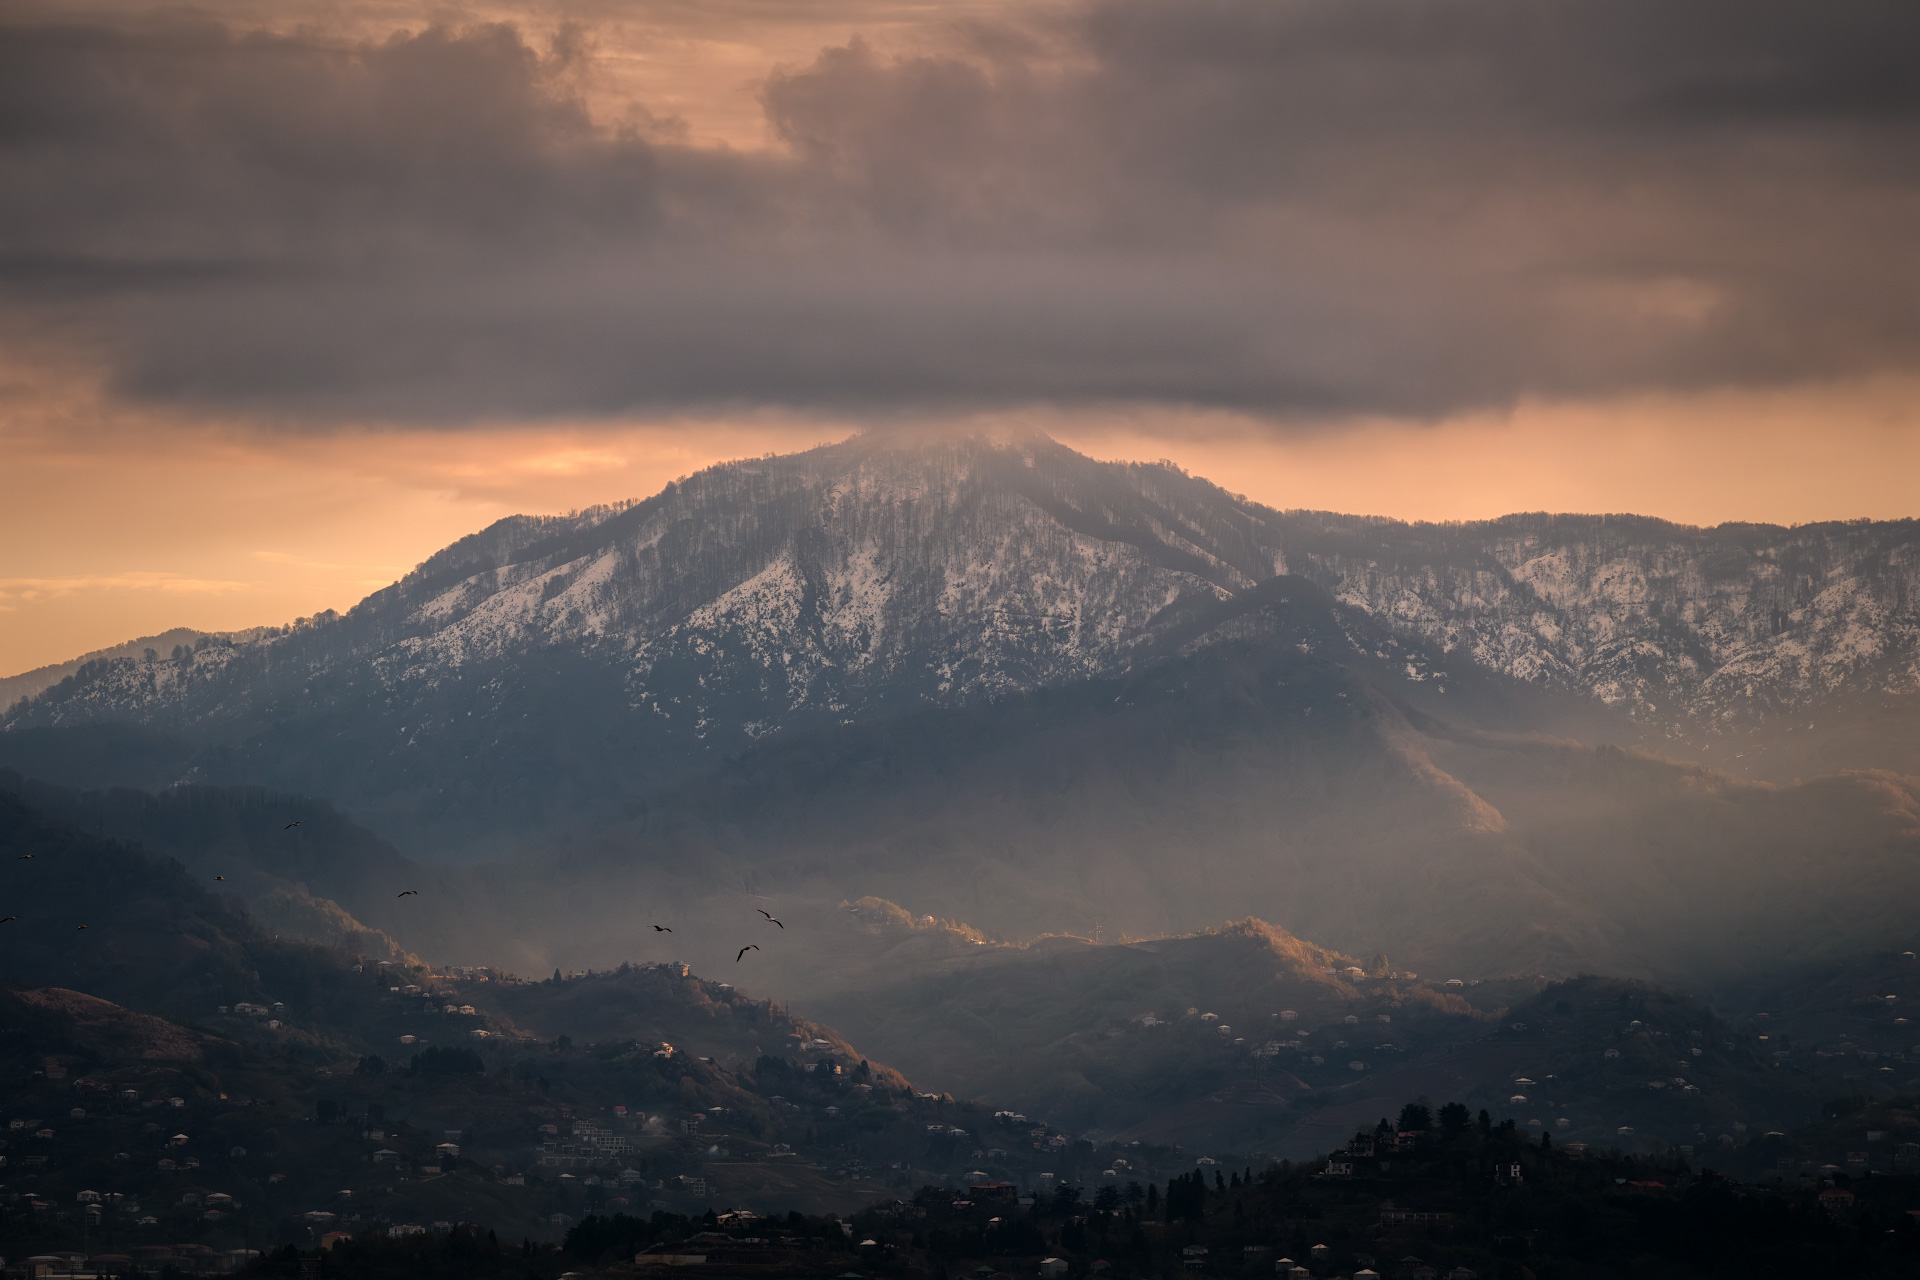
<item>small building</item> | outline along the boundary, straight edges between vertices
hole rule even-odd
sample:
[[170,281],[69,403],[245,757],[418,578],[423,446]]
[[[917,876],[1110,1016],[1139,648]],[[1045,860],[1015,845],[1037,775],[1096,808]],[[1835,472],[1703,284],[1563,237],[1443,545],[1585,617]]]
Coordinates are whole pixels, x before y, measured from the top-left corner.
[[1390,1202],[1381,1206],[1380,1217],[1383,1223],[1394,1224],[1444,1225],[1452,1223],[1455,1215],[1450,1211],[1426,1209],[1400,1208]]

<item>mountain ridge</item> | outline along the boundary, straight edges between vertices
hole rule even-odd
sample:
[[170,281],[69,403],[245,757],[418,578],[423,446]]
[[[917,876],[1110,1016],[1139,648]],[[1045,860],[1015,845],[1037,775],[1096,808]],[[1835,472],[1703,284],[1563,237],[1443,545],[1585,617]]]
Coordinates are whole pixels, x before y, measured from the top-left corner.
[[[1915,521],[1700,529],[1642,517],[1528,515],[1444,526],[1262,507],[1168,464],[1099,463],[1035,433],[939,438],[868,435],[799,453],[721,464],[676,481],[651,498],[552,517],[512,516],[455,543],[350,610],[168,654],[93,662],[0,716],[6,732],[128,721],[188,744],[176,781],[244,782],[328,796],[419,855],[459,861],[508,854],[597,823],[649,792],[767,739],[1124,675],[1175,650],[1193,654],[1235,639],[1234,614],[1300,583],[1324,593],[1344,651],[1396,667],[1456,721],[1654,747],[1755,776],[1790,777],[1817,758],[1820,734],[1845,739],[1848,764],[1920,773],[1920,648],[1920,548]],[[1455,705],[1469,680],[1488,702],[1477,711]]]
[[[1165,464],[1099,463],[1035,433],[950,437],[876,436],[709,468],[636,503],[502,521],[447,548],[350,611],[248,638],[95,663],[8,713],[0,759],[29,774],[70,733],[92,736],[66,762],[97,786],[118,734],[144,778],[328,797],[375,875],[418,876],[433,908],[316,862],[304,875],[355,918],[423,952],[471,949],[521,970],[625,955],[634,912],[670,906],[717,925],[768,893],[830,916],[838,902],[881,897],[1011,938],[1098,926],[1170,934],[1251,913],[1347,951],[1385,949],[1482,968],[1709,976],[1750,967],[1769,947],[1812,957],[1831,942],[1807,921],[1850,919],[1876,944],[1895,940],[1915,850],[1913,773],[1920,777],[1920,691],[1920,524],[1891,523],[1699,530],[1643,518],[1534,516],[1448,526],[1270,510]],[[1803,710],[1838,698],[1875,715],[1856,759],[1889,769],[1810,782],[1738,766],[1766,745],[1811,742]],[[263,809],[234,826],[231,844],[291,886]],[[727,934],[691,960],[734,964]]]

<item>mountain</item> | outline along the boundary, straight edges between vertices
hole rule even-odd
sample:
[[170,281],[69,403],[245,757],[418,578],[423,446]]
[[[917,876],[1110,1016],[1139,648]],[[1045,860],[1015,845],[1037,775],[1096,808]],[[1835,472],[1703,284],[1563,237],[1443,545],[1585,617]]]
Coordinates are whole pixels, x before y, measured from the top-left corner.
[[[247,1205],[249,1235],[298,1240],[304,1212],[481,1220],[520,1232],[552,1233],[552,1213],[580,1214],[585,1170],[646,1172],[637,1191],[683,1211],[704,1211],[709,1187],[722,1204],[847,1211],[929,1181],[958,1183],[987,1157],[969,1138],[997,1124],[986,1109],[924,1092],[826,1027],[727,985],[661,965],[531,983],[506,974],[447,970],[411,960],[383,962],[273,936],[232,900],[212,894],[176,863],[80,830],[0,790],[0,842],[11,920],[0,926],[7,985],[0,993],[0,1106],[53,1131],[9,1158],[68,1206],[89,1186],[156,1203],[173,1238],[224,1239],[234,1232],[180,1194],[224,1190]],[[385,1143],[409,1166],[432,1165],[450,1127],[465,1154],[444,1178],[404,1179],[368,1158]],[[997,1151],[992,1169],[1025,1180],[1041,1153]],[[152,1242],[161,1231],[136,1228],[130,1210],[113,1224],[123,1240]],[[589,1125],[621,1134],[621,1143],[591,1147]],[[508,1189],[506,1170],[524,1171],[526,1190]],[[173,1166],[190,1155],[202,1173]],[[611,1189],[584,1202],[607,1207]]]
[[[823,1017],[840,1017],[858,1039],[909,1059],[921,1080],[964,1097],[985,1098],[1054,1118],[1066,1125],[1127,1140],[1142,1137],[1297,1154],[1283,1134],[1312,1106],[1293,1109],[1321,1085],[1343,1086],[1353,1078],[1345,1054],[1319,1067],[1288,1051],[1283,1064],[1265,1050],[1269,1042],[1304,1040],[1330,1029],[1339,1032],[1348,1009],[1377,1004],[1341,972],[1354,962],[1251,919],[1212,933],[1105,945],[1070,936],[1045,937],[1025,946],[993,946],[885,977],[816,1002]],[[1441,998],[1400,1017],[1392,1034],[1404,1043],[1409,1022],[1437,1009],[1467,1016],[1466,1000]]]
[[1781,1072],[1763,1030],[1732,1024],[1686,993],[1613,978],[1464,982],[1372,965],[1370,969],[1250,919],[1202,934],[1121,944],[1057,937],[1018,947],[992,947],[819,1001],[819,1014],[928,1085],[1048,1114],[1064,1124],[1119,1141],[1145,1139],[1232,1150],[1250,1147],[1293,1159],[1331,1148],[1413,1097],[1448,1098],[1565,1140],[1656,1150],[1682,1144],[1731,1148],[1734,1133],[1807,1123],[1834,1089],[1834,1078],[1798,1061]]
[[[1500,816],[1432,764],[1399,708],[1353,669],[1282,646],[1172,660],[1127,678],[1098,680],[968,708],[937,710],[775,742],[646,799],[633,816],[591,843],[489,872],[527,920],[566,919],[566,954],[602,964],[645,912],[675,911],[679,948],[719,945],[721,921],[754,903],[786,913],[874,896],[1010,938],[1063,929],[1139,936],[1190,931],[1252,910],[1343,950],[1369,953],[1387,943],[1417,959],[1449,953],[1487,968],[1573,963],[1606,947],[1599,920],[1543,878],[1528,850],[1503,836]],[[787,965],[776,979],[794,999],[805,969]]]
[[234,900],[212,894],[176,863],[150,857],[123,844],[82,833],[25,803],[18,794],[0,789],[0,845],[7,914],[14,916],[0,939],[0,960],[11,985],[71,987],[146,1012],[188,1020],[206,1015],[218,1002],[287,1000],[317,1010],[334,1008],[344,998],[338,965],[322,949],[274,937],[259,927]]
[[[1165,465],[1100,464],[1040,437],[870,435],[805,453],[716,466],[637,503],[503,522],[455,544],[343,615],[88,664],[7,713],[0,758],[27,776],[87,787],[133,781],[158,792],[43,800],[86,829],[170,854],[295,931],[339,945],[364,928],[413,953],[528,972],[671,959],[745,976],[769,996],[809,1001],[997,942],[1048,934],[1179,935],[1253,915],[1333,950],[1477,976],[1585,970],[1709,984],[1871,947],[1904,947],[1920,896],[1914,626],[1915,524],[1685,529],[1637,518],[1527,516],[1445,527],[1269,510]],[[908,958],[841,909],[870,898],[965,927],[917,932]],[[1825,742],[1846,762],[1887,768],[1774,776],[1821,758]],[[770,934],[761,907],[798,926]]]
[[150,855],[174,860],[203,886],[238,900],[254,918],[281,936],[389,958],[400,958],[404,951],[385,930],[404,929],[412,946],[443,952],[453,940],[426,923],[398,894],[409,888],[456,912],[461,906],[460,884],[442,868],[420,866],[322,800],[250,787],[220,787],[185,784],[152,792],[122,786],[81,792],[0,768],[0,793],[11,793],[45,818],[97,838],[119,842]]
[[[1355,655],[1302,653],[1285,638],[1309,634],[1290,605],[1274,642],[1221,642],[1122,677],[775,740],[637,802],[632,817],[551,853],[474,871],[466,900],[500,903],[476,954],[525,970],[680,957],[713,971],[766,926],[753,912],[761,906],[802,927],[779,932],[779,964],[753,980],[794,1002],[826,998],[870,953],[838,923],[837,904],[875,897],[1009,941],[1051,932],[1141,937],[1188,933],[1250,914],[1345,955],[1387,954],[1420,972],[1442,967],[1462,977],[1591,971],[1705,984],[1877,946],[1909,946],[1920,889],[1915,779],[1863,773],[1792,784],[1759,783],[1625,749],[1474,729],[1425,713]],[[887,958],[870,976],[886,982],[901,963]]]
[[547,829],[609,803],[600,784],[612,759],[629,792],[770,735],[932,703],[950,705],[1113,670],[1191,600],[1218,600],[1275,573],[1246,514],[1208,485],[1168,471],[1102,467],[1045,441],[914,444],[864,440],[785,458],[739,463],[702,472],[646,502],[559,518],[514,518],[455,544],[342,617],[324,616],[252,641],[211,640],[180,656],[96,663],[12,713],[10,726],[127,718],[192,736],[205,750],[195,766],[210,780],[250,781],[329,795],[380,827],[447,850],[500,826]]
[[1632,516],[1517,515],[1486,522],[1418,526],[1315,513],[1287,516],[1286,565],[1349,604],[1491,670],[1534,684],[1571,689],[1676,728],[1707,733],[1799,711],[1845,693],[1876,696],[1912,694],[1920,682],[1920,521],[1857,521],[1791,527],[1733,524],[1703,529]]
[[586,828],[654,788],[767,739],[924,708],[963,706],[1133,670],[1195,619],[1288,576],[1324,590],[1359,643],[1441,698],[1471,677],[1504,685],[1505,727],[1576,729],[1587,740],[1668,742],[1740,772],[1802,757],[1770,749],[1792,717],[1839,718],[1854,764],[1920,768],[1916,718],[1886,708],[1920,689],[1919,553],[1914,522],[1694,529],[1629,517],[1522,516],[1465,525],[1427,525],[1266,509],[1166,465],[1100,464],[1038,436],[928,438],[874,434],[801,454],[730,463],[690,476],[646,501],[556,517],[512,517],[455,544],[348,612],[168,651],[95,660],[6,714],[8,730],[126,720],[190,743],[180,776],[326,795],[412,850],[446,859],[517,850],[567,828]]
[[[778,1130],[823,1160],[847,1140],[941,1181],[990,1160],[921,1135],[917,1115],[859,1111],[822,1093],[800,1117],[780,1110],[819,1082],[783,1062],[834,1062],[875,1088],[902,1094],[909,1079],[979,1101],[959,1127],[977,1135],[989,1108],[1020,1108],[1078,1134],[1295,1154],[1319,1149],[1397,1098],[1448,1095],[1501,1114],[1516,1076],[1556,1081],[1546,1099],[1588,1141],[1622,1124],[1666,1142],[1806,1119],[1826,1093],[1851,1089],[1844,1068],[1871,1052],[1894,1066],[1885,1087],[1908,1086],[1891,995],[1911,999],[1917,974],[1897,955],[1869,970],[1801,968],[1775,1013],[1788,1058],[1776,1058],[1757,1017],[1731,1026],[1688,998],[1610,979],[1487,981],[1464,987],[1390,968],[1384,956],[1323,948],[1255,920],[1190,936],[1099,944],[1062,936],[1014,944],[871,897],[830,906],[818,889],[832,873],[876,880],[898,858],[829,836],[850,813],[884,833],[911,830],[878,797],[927,806],[911,750],[931,743],[932,777],[979,753],[971,739],[1017,747],[987,778],[1031,777],[1042,813],[1057,809],[1059,779],[1038,771],[1047,755],[1111,774],[1087,744],[1125,740],[1129,701],[1148,706],[1142,725],[1188,725],[1165,746],[1175,755],[1210,753],[1201,726],[1258,770],[1273,708],[1327,707],[1314,729],[1359,744],[1337,749],[1315,740],[1309,758],[1368,757],[1395,734],[1465,750],[1339,669],[1296,653],[1283,681],[1267,666],[1157,664],[1115,699],[1105,683],[928,715],[953,722],[929,733],[908,717],[858,730],[864,738],[910,729],[897,745],[833,734],[839,756],[815,754],[805,738],[763,749],[695,788],[738,787],[734,806],[697,794],[686,813],[733,812],[732,849],[667,844],[675,818],[613,859],[602,849],[468,872],[428,868],[430,892],[384,904],[416,932],[448,931],[468,953],[576,946],[643,962],[531,984],[401,959],[385,965],[273,935],[235,900],[209,893],[207,869],[226,864],[255,897],[297,889],[358,929],[347,940],[393,946],[309,888],[310,882],[379,907],[399,856],[319,802],[244,790],[79,793],[16,779],[0,793],[0,843],[14,921],[2,927],[8,976],[29,988],[63,987],[171,1018],[297,1071],[348,1068],[360,1055],[474,1046],[488,1071],[527,1083],[566,1073],[570,1096],[634,1104],[749,1108],[727,1185],[757,1203],[846,1204],[842,1192],[879,1195],[887,1179],[772,1173],[760,1163]],[[1166,885],[1194,878],[1186,905],[1268,899],[1374,940],[1396,939],[1396,965],[1425,952],[1481,953],[1508,966],[1529,955],[1569,956],[1637,927],[1631,914],[1594,914],[1578,892],[1549,899],[1554,876],[1450,775],[1428,780],[1402,758],[1401,786],[1484,838],[1438,866],[1399,862],[1411,890],[1357,893],[1300,856],[1263,885],[1247,875],[1245,849],[1211,869],[1192,858],[1163,859]],[[1716,788],[1778,790],[1623,753],[1455,736],[1490,754],[1525,749],[1588,787],[1592,771]],[[959,811],[930,806],[925,817],[949,842],[921,853],[953,866],[922,885],[978,888],[992,870],[970,841],[1017,830],[1008,810],[965,832]],[[1038,838],[999,869],[1022,906],[1044,889],[1063,910],[1094,854],[1079,847],[1048,867]],[[1669,969],[1688,963],[1675,938],[1717,951],[1707,905],[1676,896],[1671,913],[1701,922],[1691,933],[1656,916],[1645,935]],[[701,1066],[691,1102],[650,1057],[663,1040]],[[1586,934],[1520,923],[1546,906],[1581,916]],[[1912,909],[1877,871],[1888,927],[1904,927]],[[1859,1007],[1806,1032],[1786,1020],[1837,1009],[1842,987]],[[1564,834],[1594,823],[1588,808],[1551,794],[1546,807],[1567,809]],[[1822,954],[1804,938],[1767,949],[1768,959]],[[469,1113],[535,1105],[525,1097],[461,1103]],[[666,960],[679,954],[730,982],[700,981]],[[486,1138],[511,1159],[515,1143],[496,1114]],[[133,847],[188,850],[201,873]],[[1684,1074],[1702,1096],[1656,1090],[1671,1074]],[[422,1101],[419,1127],[462,1123]],[[274,1008],[275,1026],[240,1013],[237,1000]],[[854,778],[867,796],[818,786],[821,778]],[[1380,879],[1390,864],[1376,860],[1342,874]],[[1845,887],[1844,849],[1820,865]],[[785,823],[785,843],[755,833],[759,821]],[[1706,1056],[1669,1072],[1669,1059],[1696,1047]],[[1169,714],[1155,688],[1198,711]],[[1812,884],[1800,884],[1798,906],[1818,909]],[[741,872],[747,892],[712,880]],[[1110,718],[1082,729],[1089,706]]]
[[62,663],[50,664],[19,674],[0,678],[0,711],[19,701],[32,696],[79,672],[90,664],[111,662],[117,659],[148,659],[174,653],[182,647],[190,648],[208,638],[245,639],[259,633],[213,633],[181,627],[88,653]]

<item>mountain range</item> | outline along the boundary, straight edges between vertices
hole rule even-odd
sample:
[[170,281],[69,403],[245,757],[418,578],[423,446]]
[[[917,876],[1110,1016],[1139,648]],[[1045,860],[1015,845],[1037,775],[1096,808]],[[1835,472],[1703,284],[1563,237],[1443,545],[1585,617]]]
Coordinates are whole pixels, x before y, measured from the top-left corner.
[[1633,516],[1521,516],[1469,524],[1427,525],[1265,508],[1168,465],[1098,463],[1040,436],[925,438],[872,435],[798,454],[714,466],[646,500],[555,517],[511,517],[456,543],[348,612],[138,654],[111,650],[6,711],[6,727],[133,721],[180,737],[191,776],[327,794],[417,849],[443,858],[498,851],[761,741],[933,707],[963,706],[1130,671],[1172,647],[1201,644],[1212,612],[1289,578],[1323,591],[1351,642],[1437,694],[1470,677],[1507,684],[1535,721],[1577,726],[1588,736],[1670,745],[1735,773],[1767,777],[1795,733],[1844,724],[1850,765],[1914,766],[1913,716],[1898,714],[1920,690],[1920,530],[1913,521],[1696,529]]
[[79,829],[171,856],[203,882],[219,875],[255,918],[308,943],[532,972],[676,960],[841,1020],[905,1063],[916,1040],[857,1010],[894,1009],[956,965],[993,984],[1029,983],[1032,948],[1064,933],[1126,946],[1252,920],[1329,956],[1469,979],[1595,972],[1718,990],[1910,945],[1920,894],[1920,542],[1914,522],[1689,528],[1638,517],[1530,515],[1447,526],[1269,509],[1167,465],[1097,463],[1039,435],[923,437],[877,433],[804,453],[712,467],[642,502],[495,523],[349,610],[275,628],[104,652],[15,702],[0,722],[0,765],[31,804]]

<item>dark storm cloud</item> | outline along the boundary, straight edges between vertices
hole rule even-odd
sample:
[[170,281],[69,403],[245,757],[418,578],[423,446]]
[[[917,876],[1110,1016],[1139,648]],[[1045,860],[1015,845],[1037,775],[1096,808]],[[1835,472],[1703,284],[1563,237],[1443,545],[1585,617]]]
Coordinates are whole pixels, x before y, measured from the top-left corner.
[[970,56],[883,58],[856,42],[768,79],[763,101],[782,150],[764,155],[675,144],[670,131],[596,124],[578,96],[589,38],[534,50],[509,28],[429,32],[372,44],[238,33],[208,24],[16,25],[0,31],[0,273],[15,323],[58,324],[96,344],[122,390],[138,397],[291,411],[449,418],[733,402],[848,408],[1107,400],[1239,405],[1263,410],[1435,412],[1518,397],[1793,380],[1912,368],[1920,361],[1920,270],[1911,229],[1920,210],[1920,8],[1857,0],[1817,5],[1747,0],[1105,0],[1021,27],[978,28]]

